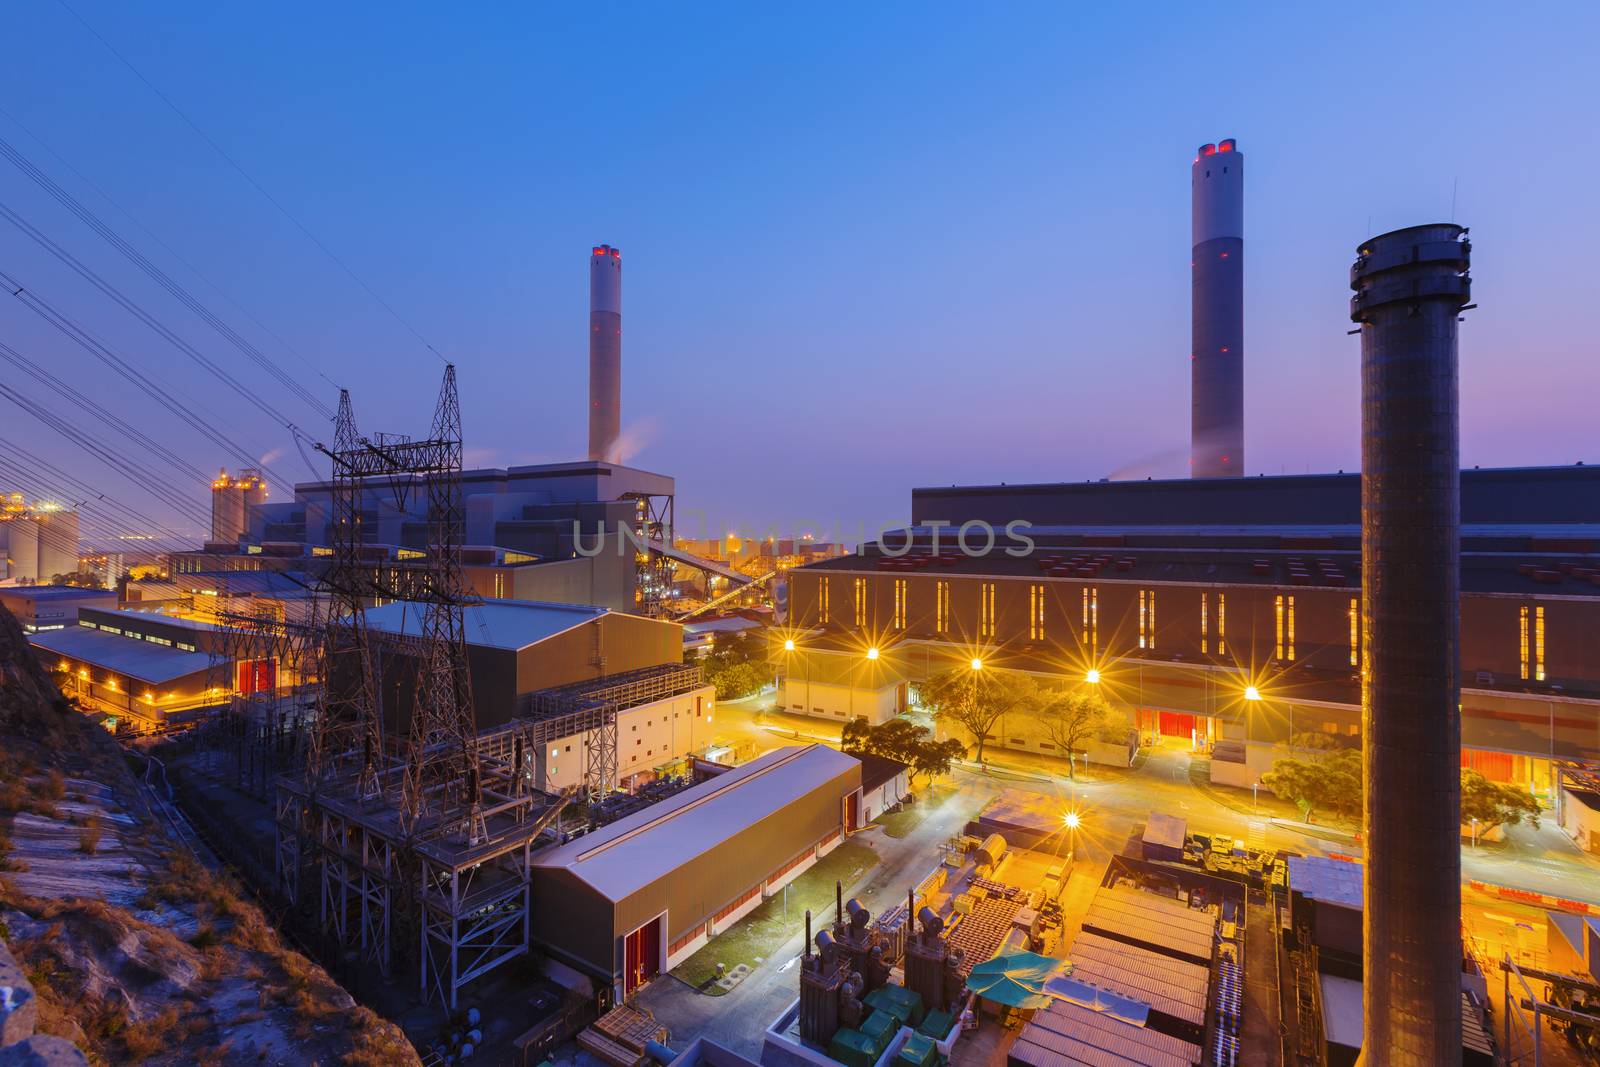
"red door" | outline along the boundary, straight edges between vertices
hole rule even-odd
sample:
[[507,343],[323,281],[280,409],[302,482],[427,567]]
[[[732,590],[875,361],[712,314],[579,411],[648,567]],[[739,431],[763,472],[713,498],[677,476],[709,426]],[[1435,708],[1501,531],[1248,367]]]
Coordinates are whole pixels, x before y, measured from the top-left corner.
[[630,996],[635,990],[649,981],[660,972],[660,916],[629,934],[625,940],[624,997]]
[[857,791],[848,795],[845,799],[845,823],[847,832],[852,832],[860,828],[860,813],[861,793]]
[[1162,711],[1159,714],[1159,728],[1161,735],[1169,737],[1178,737],[1187,740],[1191,738],[1196,727],[1196,717],[1191,714]]

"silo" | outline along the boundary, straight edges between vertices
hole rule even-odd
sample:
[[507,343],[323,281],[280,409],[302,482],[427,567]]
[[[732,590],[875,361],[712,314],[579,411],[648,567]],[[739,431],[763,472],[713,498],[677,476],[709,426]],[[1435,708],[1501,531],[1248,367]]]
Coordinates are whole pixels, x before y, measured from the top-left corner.
[[1200,147],[1191,167],[1192,246],[1191,255],[1191,477],[1201,478],[1241,476],[1244,468],[1243,295],[1243,157],[1233,138]]
[[1362,718],[1365,790],[1364,991],[1364,1063],[1399,1067],[1461,1063],[1460,813],[1458,315],[1470,302],[1470,245],[1461,226],[1437,223],[1389,232],[1363,243],[1351,271],[1351,319],[1360,324],[1362,397]]

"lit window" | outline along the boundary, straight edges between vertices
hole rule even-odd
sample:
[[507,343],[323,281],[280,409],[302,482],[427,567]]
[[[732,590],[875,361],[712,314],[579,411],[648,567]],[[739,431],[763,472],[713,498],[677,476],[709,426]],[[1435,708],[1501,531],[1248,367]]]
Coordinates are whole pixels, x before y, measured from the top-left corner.
[[1036,584],[1030,586],[1030,601],[1029,632],[1030,640],[1039,641],[1045,638],[1045,615],[1046,593],[1045,586]]
[[1092,654],[1098,654],[1098,594],[1097,587],[1084,587],[1082,591],[1082,612],[1084,640],[1088,645]]
[[854,625],[863,628],[867,626],[867,580],[863,577],[856,577],[854,581]]
[[493,575],[494,597],[498,599],[502,599],[506,597],[506,591],[505,574],[497,572]]
[[1289,661],[1295,659],[1294,632],[1294,596],[1277,595],[1275,599],[1275,659]]
[[995,636],[995,583],[980,583],[980,625],[979,629],[981,637],[991,638]]
[[1360,624],[1358,598],[1351,597],[1349,601],[1348,611],[1349,633],[1349,664],[1353,667],[1359,666],[1360,642]]
[[894,580],[893,595],[893,605],[892,624],[894,629],[904,629],[906,625],[906,615],[907,579],[898,578]]
[[949,582],[940,580],[936,584],[936,632],[942,634],[947,633],[949,624],[950,596]]
[[1139,616],[1139,648],[1152,650],[1155,646],[1155,590],[1140,590],[1138,594]]
[[1225,626],[1225,593],[1219,592],[1217,598],[1217,619],[1216,634],[1217,638],[1216,651],[1217,655],[1222,656],[1226,655]]
[[1543,606],[1537,606],[1535,611],[1534,659],[1535,667],[1535,680],[1543,682],[1546,678],[1545,663],[1545,610]]
[[1529,660],[1530,643],[1529,638],[1529,608],[1523,605],[1519,609],[1519,678],[1526,681],[1530,677]]
[[820,623],[826,624],[830,622],[830,581],[828,577],[823,577],[819,580],[818,597],[818,619]]
[[1208,653],[1208,593],[1201,591],[1200,600],[1200,650],[1202,654]]

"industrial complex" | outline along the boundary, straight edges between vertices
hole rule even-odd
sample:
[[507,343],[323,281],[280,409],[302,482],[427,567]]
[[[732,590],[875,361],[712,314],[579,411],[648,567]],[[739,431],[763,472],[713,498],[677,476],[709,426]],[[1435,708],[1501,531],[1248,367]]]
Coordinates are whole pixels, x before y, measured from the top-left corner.
[[321,476],[271,500],[263,469],[222,470],[211,484],[210,535],[100,589],[46,583],[79,570],[75,513],[13,498],[0,514],[1,600],[64,701],[120,740],[144,803],[161,812],[202,870],[233,870],[287,931],[362,1003],[401,1024],[423,1063],[607,1064],[611,1067],[1313,1067],[1580,1063],[1600,1050],[1600,746],[1600,469],[1580,465],[1460,469],[1458,332],[1472,302],[1468,231],[1452,223],[1408,227],[1362,241],[1348,273],[1362,384],[1360,472],[1245,476],[1243,155],[1233,138],[1203,145],[1192,162],[1190,477],[911,488],[907,523],[853,549],[799,538],[680,540],[674,479],[623,462],[620,250],[597,243],[588,256],[588,455],[575,462],[469,469],[455,364],[446,363],[427,427],[381,433],[357,424],[358,390],[340,389]]

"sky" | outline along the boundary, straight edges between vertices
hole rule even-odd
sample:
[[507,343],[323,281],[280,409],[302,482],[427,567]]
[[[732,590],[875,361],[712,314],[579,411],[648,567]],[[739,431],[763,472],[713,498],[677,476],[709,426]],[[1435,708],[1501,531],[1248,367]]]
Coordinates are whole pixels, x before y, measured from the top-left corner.
[[[1475,301],[1462,332],[1462,457],[1468,466],[1600,462],[1592,400],[1600,386],[1593,317],[1597,208],[1600,6],[1406,3],[1367,13],[1324,5],[852,4],[236,4],[26,0],[8,9],[0,135],[327,406],[348,386],[362,431],[425,431],[445,357],[458,366],[469,465],[500,466],[581,458],[586,445],[587,250],[604,241],[623,250],[623,423],[631,464],[676,477],[681,532],[821,523],[848,531],[908,519],[912,486],[1184,475],[1188,445],[1189,167],[1198,145],[1233,136],[1246,157],[1246,472],[1271,474],[1358,468],[1358,338],[1348,336],[1348,268],[1363,237],[1403,226],[1452,219],[1472,228]],[[284,428],[0,219],[0,270],[68,315],[287,480],[312,474]],[[245,357],[1,158],[0,200],[315,441],[330,436],[326,417]],[[13,298],[0,302],[0,338],[203,471],[239,462],[135,391]],[[199,528],[141,477],[120,473],[0,396],[0,434],[172,530]],[[59,413],[75,406],[3,363],[0,380]],[[118,456],[143,455],[120,431],[77,413]],[[151,461],[204,511],[206,486]]]

